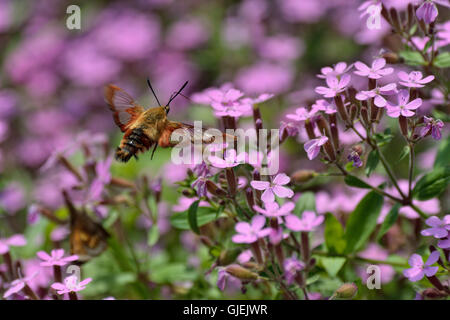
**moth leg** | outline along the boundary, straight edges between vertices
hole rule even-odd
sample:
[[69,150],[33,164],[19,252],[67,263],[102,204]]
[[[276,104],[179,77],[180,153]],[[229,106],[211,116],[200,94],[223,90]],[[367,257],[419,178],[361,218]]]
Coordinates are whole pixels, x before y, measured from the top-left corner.
[[151,156],[151,160],[152,160],[157,147],[158,147],[158,143],[155,143],[155,145],[152,152]]

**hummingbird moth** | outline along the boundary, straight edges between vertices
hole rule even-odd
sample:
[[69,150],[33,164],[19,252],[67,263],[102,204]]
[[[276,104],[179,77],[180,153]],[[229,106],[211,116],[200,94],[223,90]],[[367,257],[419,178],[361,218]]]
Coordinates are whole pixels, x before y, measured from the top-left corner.
[[70,253],[78,256],[77,264],[82,264],[99,255],[106,250],[108,245],[107,241],[109,234],[103,227],[101,224],[95,221],[84,211],[76,209],[69,197],[67,192],[63,191],[63,196],[70,215]]
[[[163,148],[172,147],[180,143],[171,139],[173,132],[178,129],[183,129],[188,134],[193,135],[193,126],[188,124],[170,120],[166,117],[170,110],[170,104],[181,92],[186,86],[188,82],[186,81],[180,89],[172,95],[166,105],[161,105],[153,89],[149,80],[147,78],[147,83],[160,106],[146,109],[135,102],[135,101],[130,95],[120,88],[114,85],[110,84],[105,87],[105,100],[113,114],[114,121],[124,134],[119,146],[116,151],[116,159],[123,162],[127,162],[133,155],[137,160],[137,155],[146,151],[153,146],[152,157],[155,151],[158,146]],[[213,141],[210,140],[202,142],[210,143]]]

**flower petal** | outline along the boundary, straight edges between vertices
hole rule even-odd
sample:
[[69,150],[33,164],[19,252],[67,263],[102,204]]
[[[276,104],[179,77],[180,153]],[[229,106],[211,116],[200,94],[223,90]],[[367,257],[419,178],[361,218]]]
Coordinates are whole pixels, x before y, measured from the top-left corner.
[[269,188],[270,187],[270,183],[267,181],[259,181],[253,180],[255,181],[251,181],[250,183],[253,188],[257,190],[265,190]]

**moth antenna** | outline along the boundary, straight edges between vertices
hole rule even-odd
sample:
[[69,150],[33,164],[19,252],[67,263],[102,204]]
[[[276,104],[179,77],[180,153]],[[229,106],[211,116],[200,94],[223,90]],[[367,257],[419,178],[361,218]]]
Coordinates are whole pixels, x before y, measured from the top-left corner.
[[149,78],[147,78],[147,83],[153,94],[159,106],[161,106],[161,103],[160,103],[158,98],[155,93],[155,91],[154,91],[150,82]]
[[187,80],[183,85],[175,94],[176,95],[171,96],[170,100],[169,101],[166,106],[168,107],[170,105],[171,101],[173,101],[180,93],[181,95],[181,91],[187,86],[188,82]]

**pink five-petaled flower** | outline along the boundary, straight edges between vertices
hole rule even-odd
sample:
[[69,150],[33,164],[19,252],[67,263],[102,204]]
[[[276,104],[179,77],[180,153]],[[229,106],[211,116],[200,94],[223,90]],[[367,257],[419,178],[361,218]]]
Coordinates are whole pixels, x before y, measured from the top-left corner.
[[419,71],[413,71],[408,74],[404,71],[400,71],[397,75],[400,80],[399,83],[406,87],[420,88],[425,86],[424,85],[434,80],[435,76],[431,75],[424,78],[423,77],[422,73]]
[[245,162],[246,154],[247,153],[243,152],[238,155],[236,155],[236,151],[233,149],[229,149],[225,151],[225,159],[222,158],[217,156],[210,156],[208,159],[212,166],[219,168],[227,168],[234,167],[240,164]]
[[232,89],[224,90],[214,89],[209,92],[209,96],[211,100],[211,105],[214,110],[214,114],[217,116],[228,116],[237,118],[237,117],[250,115],[252,108],[250,99],[246,100],[242,98],[244,94],[240,91],[236,89]]
[[430,131],[431,129],[431,134],[434,139],[436,140],[440,140],[442,136],[440,130],[444,127],[444,123],[440,120],[438,119],[436,120],[430,117],[424,116],[424,118],[425,126],[421,129],[420,134],[421,137],[425,137]]
[[93,278],[88,278],[84,280],[79,282],[77,277],[76,275],[72,275],[70,276],[69,276],[64,279],[64,283],[61,283],[57,282],[52,284],[51,287],[57,291],[57,293],[61,295],[66,293],[73,292],[77,292],[85,289],[87,284],[91,282]]
[[432,228],[425,229],[421,231],[421,234],[425,236],[432,236],[438,239],[445,238],[448,234],[450,230],[450,215],[446,215],[442,220],[435,216],[429,218],[425,221],[427,225],[431,227]]
[[338,77],[344,74],[351,69],[353,65],[347,66],[348,65],[344,62],[339,62],[333,67],[335,68],[329,67],[325,67],[321,69],[321,74],[317,75],[318,79],[319,78],[325,79],[328,75],[333,75]]
[[398,118],[401,115],[405,117],[412,117],[415,113],[411,110],[415,110],[420,107],[422,103],[422,99],[418,98],[414,99],[413,101],[409,102],[409,90],[401,89],[398,94],[398,105],[394,105],[388,102],[386,106],[387,110],[387,115],[394,118]]
[[12,246],[25,246],[27,242],[24,236],[20,234],[16,234],[8,238],[0,239],[0,254],[2,255],[8,252],[9,252],[9,247]]
[[351,77],[350,75],[346,74],[343,75],[339,78],[334,75],[331,74],[326,77],[326,82],[328,86],[329,87],[325,87],[321,86],[315,88],[315,92],[322,95],[327,98],[331,98],[337,96],[340,92],[344,91],[349,83],[350,83]]
[[36,271],[31,275],[27,277],[14,280],[15,281],[11,282],[9,289],[4,293],[3,298],[6,298],[13,294],[17,293],[18,292],[24,288],[27,284],[29,282],[35,278],[38,274],[40,272]]
[[284,173],[280,173],[274,178],[272,182],[264,181],[251,181],[251,186],[255,189],[259,190],[264,191],[261,197],[264,203],[274,202],[276,195],[281,198],[290,198],[295,194],[292,190],[283,186],[290,182],[290,178]]
[[372,90],[358,92],[355,97],[360,101],[367,100],[370,98],[374,98],[374,104],[378,107],[385,107],[385,106],[387,102],[385,98],[380,95],[384,94],[382,95],[388,95],[393,94],[396,89],[396,85],[395,83],[391,83],[381,87],[378,87]]
[[78,255],[73,255],[66,257],[64,257],[64,249],[56,249],[52,250],[50,255],[44,251],[41,251],[37,252],[37,256],[44,261],[40,263],[40,266],[63,266],[69,263],[78,259]]
[[414,254],[410,257],[409,262],[410,268],[403,271],[404,276],[408,278],[410,281],[415,282],[421,280],[425,275],[429,277],[433,276],[438,271],[439,267],[431,267],[431,265],[437,262],[440,254],[439,251],[433,251],[429,257],[425,264],[424,264],[421,256],[417,254]]
[[393,72],[393,68],[387,68],[383,69],[384,65],[385,67],[386,62],[384,58],[378,58],[373,61],[373,62],[370,69],[366,64],[365,64],[359,61],[355,63],[355,67],[358,71],[354,71],[355,74],[373,79],[379,79],[384,76],[392,73]]
[[252,218],[251,223],[243,222],[238,222],[235,226],[235,230],[239,233],[232,237],[232,241],[236,243],[251,243],[255,242],[260,238],[268,236],[271,232],[271,228],[264,228],[265,223],[266,221],[266,217],[259,215],[257,215]]
[[305,265],[303,262],[294,257],[290,257],[290,258],[285,259],[283,266],[285,273],[285,277],[288,284],[289,286],[293,283],[298,272],[304,269]]
[[288,215],[285,219],[285,224],[287,228],[293,231],[306,231],[304,232],[312,231],[324,221],[324,215],[317,216],[315,212],[311,211],[304,211],[301,218],[295,215]]
[[321,137],[307,141],[304,145],[304,148],[307,153],[307,155],[309,159],[310,160],[314,159],[318,155],[320,151],[320,147],[325,144],[328,140],[328,137],[324,136],[321,136]]
[[311,118],[316,114],[318,110],[314,109],[313,109],[309,111],[305,108],[304,107],[300,107],[295,110],[295,114],[288,114],[285,116],[289,119],[300,122],[300,121],[304,121]]
[[292,202],[288,202],[284,203],[281,208],[277,202],[266,202],[265,205],[265,210],[260,207],[256,205],[253,206],[253,209],[258,212],[266,216],[267,217],[278,217],[287,215],[291,213],[295,206],[296,205]]

